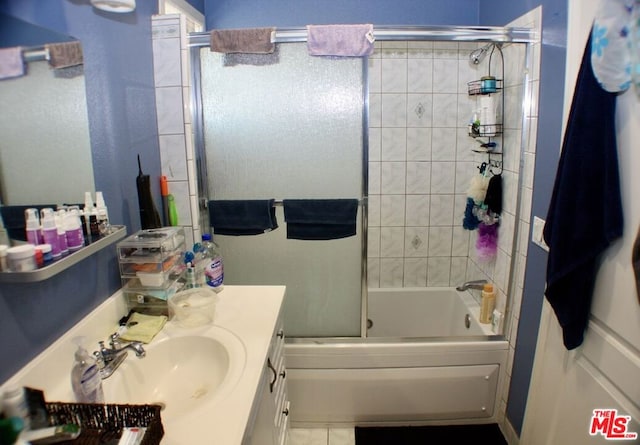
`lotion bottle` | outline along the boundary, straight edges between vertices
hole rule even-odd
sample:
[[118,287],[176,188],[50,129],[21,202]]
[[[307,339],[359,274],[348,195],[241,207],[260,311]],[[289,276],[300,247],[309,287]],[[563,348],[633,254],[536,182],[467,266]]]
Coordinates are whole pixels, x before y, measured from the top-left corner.
[[84,246],[84,237],[81,220],[79,215],[80,211],[77,209],[70,209],[64,217],[65,235],[69,251],[75,251]]
[[495,308],[495,303],[496,297],[493,285],[494,284],[488,283],[483,286],[481,297],[480,319],[480,323],[487,324],[491,323],[492,319],[493,312]]
[[77,344],[77,349],[75,353],[75,361],[71,373],[71,384],[77,403],[104,403],[104,396],[100,371],[94,359],[83,346],[84,339],[81,337],[77,337],[73,340]]
[[26,236],[27,240],[30,244],[35,245],[42,244],[43,240],[42,236],[41,231],[40,221],[38,213],[38,209],[34,208],[29,208],[25,210],[26,232]]
[[56,223],[53,209],[49,208],[45,208],[41,210],[42,232],[44,243],[52,245],[52,255],[54,260],[61,258],[61,252],[58,240],[58,229]]

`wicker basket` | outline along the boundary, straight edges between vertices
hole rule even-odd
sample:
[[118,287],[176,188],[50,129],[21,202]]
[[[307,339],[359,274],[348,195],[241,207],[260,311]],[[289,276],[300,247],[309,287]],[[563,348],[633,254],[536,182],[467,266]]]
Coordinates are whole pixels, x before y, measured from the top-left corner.
[[61,442],[61,444],[78,445],[106,445],[117,444],[123,427],[147,427],[142,445],[158,445],[164,435],[164,431],[161,419],[161,405],[142,405],[88,404],[50,402],[46,404],[50,425],[73,423],[80,425],[81,433],[79,437],[73,441]]

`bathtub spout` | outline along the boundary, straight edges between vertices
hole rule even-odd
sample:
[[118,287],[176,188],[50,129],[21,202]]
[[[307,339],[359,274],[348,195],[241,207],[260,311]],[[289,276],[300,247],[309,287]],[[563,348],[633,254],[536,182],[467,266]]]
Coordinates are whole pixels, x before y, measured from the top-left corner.
[[456,290],[461,291],[465,291],[469,289],[475,289],[482,290],[485,283],[486,285],[487,281],[488,280],[481,279],[479,280],[468,281],[456,287]]

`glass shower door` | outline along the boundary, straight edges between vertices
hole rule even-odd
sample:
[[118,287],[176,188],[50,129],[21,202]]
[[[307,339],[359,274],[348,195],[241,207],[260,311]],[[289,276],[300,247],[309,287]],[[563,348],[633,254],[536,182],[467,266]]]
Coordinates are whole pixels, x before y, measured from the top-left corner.
[[[361,198],[363,189],[363,60],[359,58],[324,58],[308,56],[306,43],[279,44],[278,64],[225,66],[223,55],[201,48],[201,83],[204,133],[209,199],[292,199]],[[362,205],[358,210],[357,235],[349,238],[325,241],[288,240],[282,207],[276,207],[279,228],[269,233],[252,236],[214,236],[223,251],[225,266],[225,282],[229,284],[283,284],[287,286],[284,317],[288,335],[296,337],[326,337],[359,336],[361,320],[362,244]]]

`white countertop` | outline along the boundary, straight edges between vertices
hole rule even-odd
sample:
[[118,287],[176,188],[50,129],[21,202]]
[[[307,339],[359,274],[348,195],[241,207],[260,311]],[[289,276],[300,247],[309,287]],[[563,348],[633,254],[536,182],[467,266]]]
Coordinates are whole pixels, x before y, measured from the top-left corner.
[[[225,286],[219,297],[213,326],[229,331],[240,340],[244,347],[245,357],[239,380],[232,385],[228,385],[216,395],[213,402],[204,404],[187,416],[162,422],[166,433],[161,444],[166,445],[215,443],[227,445],[241,444],[264,367],[266,357],[285,294],[285,286]],[[45,390],[46,401],[74,401],[69,380],[75,346],[71,340],[77,336],[86,336],[88,340],[87,349],[97,346],[97,340],[106,340],[115,330],[118,320],[128,312],[122,295],[119,291],[104,302],[1,386],[16,384]],[[169,322],[148,346],[174,335],[207,335],[207,328],[182,329]],[[138,360],[128,356],[126,360]]]

